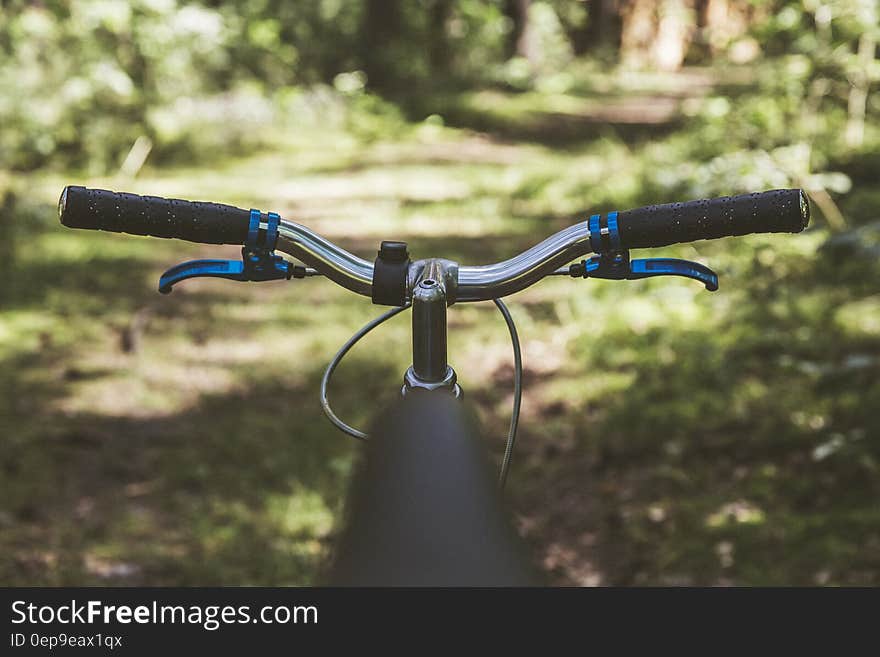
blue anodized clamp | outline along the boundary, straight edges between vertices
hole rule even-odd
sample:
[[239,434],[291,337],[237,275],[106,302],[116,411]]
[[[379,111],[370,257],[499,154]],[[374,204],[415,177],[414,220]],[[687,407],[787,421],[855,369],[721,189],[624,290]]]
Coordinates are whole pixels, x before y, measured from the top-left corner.
[[618,225],[618,212],[610,212],[604,222],[602,215],[594,214],[587,220],[591,247],[597,254],[583,261],[577,272],[585,278],[591,277],[618,280],[632,280],[667,275],[681,276],[702,282],[708,291],[716,291],[718,287],[718,278],[716,273],[705,265],[688,260],[668,258],[630,259],[628,249],[621,249],[621,240]]
[[278,237],[279,214],[267,212],[267,224],[261,225],[262,216],[259,210],[251,209],[247,238],[242,250],[242,260],[205,259],[183,262],[169,269],[159,279],[159,293],[170,294],[174,285],[182,280],[199,277],[212,277],[240,281],[260,281],[290,279],[294,272],[294,265],[273,253]]

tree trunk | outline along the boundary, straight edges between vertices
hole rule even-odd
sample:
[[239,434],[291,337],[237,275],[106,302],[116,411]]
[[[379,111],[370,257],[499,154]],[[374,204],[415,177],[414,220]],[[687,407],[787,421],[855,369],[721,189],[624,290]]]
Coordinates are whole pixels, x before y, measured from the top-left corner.
[[858,70],[852,77],[852,85],[850,90],[848,106],[848,120],[845,135],[848,147],[856,148],[863,145],[865,124],[870,77],[869,72],[874,60],[877,44],[875,36],[867,30],[860,36],[858,52]]
[[654,0],[626,0],[622,12],[621,55],[622,62],[625,66],[633,68],[644,68],[647,63],[647,56],[656,33],[656,25],[655,4]]
[[649,0],[629,0],[624,9],[621,42],[621,54],[624,65],[636,69],[649,67],[660,71],[675,71],[681,68],[685,58],[696,28],[696,17],[694,9],[694,0],[664,0],[659,3]]
[[621,41],[622,23],[622,8],[620,0],[589,0],[588,15],[582,42],[573,41],[573,49],[576,55],[592,50],[603,49],[619,49]]
[[693,0],[666,0],[659,6],[659,12],[656,35],[651,48],[651,59],[654,69],[671,72],[679,70],[683,64],[696,27],[696,20]]
[[397,77],[396,45],[399,45],[403,22],[400,0],[365,0],[361,31],[362,61],[369,85],[376,89],[387,89],[393,85]]
[[[12,277],[15,272],[14,259],[15,254],[14,239],[15,198],[12,193],[0,188],[0,276],[4,282],[0,289],[0,301],[4,301],[13,285]],[[2,178],[0,178],[0,185],[4,184]]]
[[701,25],[704,31],[704,38],[712,55],[716,55],[724,51],[732,41],[744,35],[748,30],[754,9],[753,5],[742,0],[702,0],[699,9]]
[[446,76],[451,68],[451,53],[447,36],[446,26],[453,8],[453,0],[434,0],[429,10],[428,43],[429,64],[433,75]]
[[536,63],[539,55],[529,19],[529,10],[532,0],[507,0],[505,4],[505,14],[511,19],[513,27],[508,39],[507,53],[509,58],[516,56],[525,58],[532,64]]

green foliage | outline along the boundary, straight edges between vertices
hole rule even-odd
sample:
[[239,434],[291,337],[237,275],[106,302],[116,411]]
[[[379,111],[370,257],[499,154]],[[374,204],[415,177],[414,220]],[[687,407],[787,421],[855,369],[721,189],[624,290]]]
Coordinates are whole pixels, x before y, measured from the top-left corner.
[[[359,3],[329,2],[312,4],[246,2],[221,8],[172,0],[145,0],[129,3],[81,0],[77,2],[15,3],[0,15],[3,57],[0,63],[0,156],[7,168],[29,170],[52,162],[85,168],[94,173],[114,171],[137,137],[144,134],[154,142],[158,158],[207,158],[266,142],[266,130],[281,109],[275,101],[291,85],[331,78],[346,64],[344,40],[356,30]],[[222,142],[215,139],[223,127]]]
[[504,60],[507,39],[511,28],[510,20],[503,14],[500,2],[486,2],[478,0],[465,0],[457,3],[448,27],[450,47],[454,60],[456,73],[467,80],[486,80],[493,66]]
[[0,148],[6,167],[33,168],[54,159],[99,171],[113,168],[138,135],[154,132],[147,110],[217,90],[209,81],[221,78],[229,62],[223,46],[232,36],[220,13],[194,5],[179,6],[174,2],[112,3],[87,0],[75,3],[24,4],[4,11],[0,30],[6,35],[5,56],[0,69],[0,86],[4,102],[0,112]]

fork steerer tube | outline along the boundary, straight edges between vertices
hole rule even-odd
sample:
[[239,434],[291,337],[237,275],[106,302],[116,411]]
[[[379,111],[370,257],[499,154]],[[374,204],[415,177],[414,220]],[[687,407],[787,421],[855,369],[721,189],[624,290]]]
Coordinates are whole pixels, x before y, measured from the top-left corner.
[[444,391],[460,398],[462,393],[454,369],[447,364],[447,291],[445,282],[444,263],[440,261],[431,261],[425,267],[422,275],[412,289],[412,330],[413,364],[405,373],[402,394],[405,395],[414,390],[427,391]]
[[440,383],[447,377],[447,328],[446,295],[440,282],[429,278],[421,281],[413,290],[412,307],[413,373],[418,379],[427,383]]

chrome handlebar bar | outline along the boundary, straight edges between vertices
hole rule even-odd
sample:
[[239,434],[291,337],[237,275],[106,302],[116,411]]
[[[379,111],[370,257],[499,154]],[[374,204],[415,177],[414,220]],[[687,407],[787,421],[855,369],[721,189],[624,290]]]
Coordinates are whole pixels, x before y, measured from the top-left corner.
[[[557,267],[591,252],[590,233],[587,222],[583,221],[560,231],[522,253],[499,263],[477,266],[458,266],[455,301],[482,301],[496,299],[523,290],[548,275],[554,274]],[[298,259],[341,286],[364,296],[371,296],[374,264],[349,252],[300,224],[282,219],[279,224],[276,249]],[[418,270],[423,260],[410,264],[411,269]],[[417,276],[411,274],[409,278],[411,285]]]

